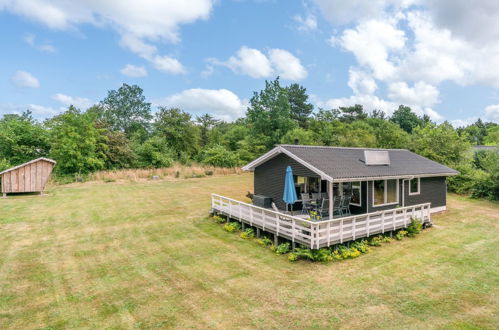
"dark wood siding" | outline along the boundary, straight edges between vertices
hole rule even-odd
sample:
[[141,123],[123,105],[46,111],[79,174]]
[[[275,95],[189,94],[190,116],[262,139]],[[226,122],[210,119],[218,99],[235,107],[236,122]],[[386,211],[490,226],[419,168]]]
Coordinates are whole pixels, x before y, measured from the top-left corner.
[[446,195],[447,191],[446,184],[446,177],[430,177],[426,178],[420,178],[420,194],[416,195],[409,195],[409,182],[404,180],[404,189],[405,205],[407,206],[424,203],[430,202],[432,208],[437,207],[446,206]]
[[366,181],[362,181],[361,184],[361,206],[350,205],[350,209],[352,214],[360,214],[367,213],[367,187],[368,183]]
[[255,168],[254,175],[254,193],[257,194],[272,197],[274,202],[279,209],[285,209],[286,205],[282,200],[284,187],[285,171],[287,166],[291,166],[294,175],[312,177],[319,177],[316,173],[310,170],[306,167],[297,162],[285,154],[280,154],[275,157]]

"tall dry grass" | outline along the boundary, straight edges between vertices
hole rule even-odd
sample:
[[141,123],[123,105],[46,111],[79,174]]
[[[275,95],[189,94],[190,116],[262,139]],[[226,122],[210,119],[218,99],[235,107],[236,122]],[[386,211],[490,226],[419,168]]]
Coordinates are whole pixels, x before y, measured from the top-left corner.
[[210,176],[222,176],[234,174],[241,174],[242,170],[239,168],[224,168],[211,166],[197,165],[186,166],[188,165],[175,164],[174,166],[167,168],[135,169],[126,169],[102,171],[95,172],[89,176],[88,181],[111,181],[126,180],[135,181],[153,178],[155,175],[161,179],[183,179]]

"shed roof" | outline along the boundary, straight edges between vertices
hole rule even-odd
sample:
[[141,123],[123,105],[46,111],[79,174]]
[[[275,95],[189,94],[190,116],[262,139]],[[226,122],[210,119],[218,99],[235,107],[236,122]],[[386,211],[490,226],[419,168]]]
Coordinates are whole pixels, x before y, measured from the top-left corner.
[[[314,146],[292,145],[278,145],[278,146],[249,164],[243,167],[244,170],[252,170],[278,154],[283,153],[294,159],[318,174],[324,179],[329,180],[340,181],[350,179],[364,179],[394,177],[429,176],[449,176],[458,174],[460,172],[404,149],[379,149],[334,147]],[[390,161],[388,165],[366,165],[364,154],[365,150],[372,151],[388,151]]]
[[39,161],[46,161],[51,163],[56,164],[56,161],[54,160],[42,157],[35,159],[25,163],[19,165],[5,170],[1,172],[0,171],[0,175],[20,168],[27,165],[38,162]]

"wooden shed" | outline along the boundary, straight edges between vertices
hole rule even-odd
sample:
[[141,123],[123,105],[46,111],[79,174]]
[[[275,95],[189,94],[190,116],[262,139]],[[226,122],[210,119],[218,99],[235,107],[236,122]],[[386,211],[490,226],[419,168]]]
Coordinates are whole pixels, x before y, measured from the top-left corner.
[[39,158],[6,170],[0,173],[1,191],[4,198],[9,193],[43,192],[43,191],[57,161],[45,158]]

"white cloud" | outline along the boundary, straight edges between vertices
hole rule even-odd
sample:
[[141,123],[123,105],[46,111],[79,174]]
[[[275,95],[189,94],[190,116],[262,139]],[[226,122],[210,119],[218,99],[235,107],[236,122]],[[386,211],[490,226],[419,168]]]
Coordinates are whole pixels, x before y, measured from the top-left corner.
[[344,107],[353,106],[357,104],[363,105],[364,109],[369,112],[373,110],[380,110],[384,112],[388,115],[392,114],[394,110],[396,110],[397,106],[396,104],[382,99],[377,96],[373,95],[354,95],[344,98],[336,98],[330,99],[322,103],[324,108],[332,109],[336,109],[340,107]]
[[353,53],[360,65],[367,67],[372,71],[377,79],[384,79],[392,77],[395,71],[395,64],[391,61],[390,52],[395,51],[402,50],[405,45],[406,37],[404,31],[397,29],[394,23],[386,21],[369,20],[360,24],[354,29],[346,29],[339,39],[341,46],[345,49]]
[[478,44],[482,44],[496,41],[499,37],[499,26],[497,23],[499,20],[499,2],[496,0],[476,0],[472,1],[466,0],[440,1],[442,0],[427,0],[425,2],[428,7],[433,20],[437,26],[451,31],[455,35],[465,39],[470,42]]
[[469,118],[453,120],[450,121],[451,125],[455,127],[455,128],[460,127],[464,127],[473,124],[479,118],[477,117],[467,117]]
[[28,106],[27,104],[27,109],[31,110],[35,116],[41,116],[43,117],[48,116],[52,116],[58,113],[59,113],[59,111],[51,107],[44,106],[35,104],[29,104]]
[[155,68],[160,71],[171,74],[182,74],[186,72],[186,70],[182,64],[176,59],[168,56],[162,56],[156,55],[152,60],[152,62]]
[[35,49],[46,52],[52,53],[56,52],[56,48],[53,46],[49,44],[38,44],[36,41],[36,36],[33,34],[28,34],[24,37],[24,41],[29,45]]
[[386,11],[388,7],[392,12],[396,12],[408,7],[419,2],[418,0],[351,0],[347,1],[343,0],[313,0],[320,9],[325,17],[331,22],[336,25],[341,25],[358,21],[381,18],[386,16]]
[[439,84],[443,81],[448,80],[454,81],[460,83],[464,83],[465,74],[471,74],[473,70],[472,65],[469,61],[469,45],[460,40],[453,38],[451,32],[447,30],[441,30],[435,27],[425,14],[418,12],[414,12],[407,15],[407,21],[408,25],[414,33],[413,50],[404,54],[398,69],[398,73],[399,79],[422,80],[435,84]]
[[[499,19],[499,3],[495,0],[478,0],[474,2],[463,0],[449,1],[427,0],[354,0],[350,1],[332,0],[313,0],[326,18],[333,24],[336,31],[329,40],[332,47],[339,47],[353,54],[357,62],[356,69],[350,69],[349,85],[354,93],[351,97],[333,99],[326,102],[334,106],[360,103],[369,108],[406,104],[420,115],[426,114],[438,122],[445,119],[433,107],[439,103],[439,85],[444,82],[452,82],[462,85],[483,85],[499,88],[499,25],[495,24]],[[496,108],[491,105],[483,115],[489,120],[497,120]],[[386,87],[388,102],[375,95],[378,86]],[[476,115],[465,119],[452,121],[454,125],[459,125],[477,120]]]
[[303,32],[316,30],[318,26],[317,24],[317,20],[315,16],[311,14],[309,14],[305,16],[297,15],[292,18],[298,23],[297,28],[299,31],[303,31]]
[[496,105],[490,105],[488,106],[484,109],[485,119],[492,122],[499,123],[499,104],[494,104]]
[[269,56],[270,60],[274,67],[274,69],[283,79],[297,81],[306,78],[307,72],[300,62],[300,60],[288,51],[280,49],[271,49],[269,52]]
[[377,86],[376,82],[370,75],[365,72],[353,68],[349,68],[349,76],[348,85],[356,95],[363,94],[371,95],[375,93]]
[[388,89],[388,95],[390,99],[401,104],[416,105],[423,107],[430,107],[438,103],[439,99],[439,92],[437,88],[422,81],[418,81],[413,87],[409,87],[406,82],[397,82],[389,84]]
[[269,60],[263,53],[256,49],[250,48],[243,46],[237,52],[236,56],[231,56],[225,64],[228,67],[232,70],[239,73],[247,75],[253,78],[262,78],[271,76],[273,71],[271,64]]
[[[353,54],[359,64],[373,72],[374,78],[387,82],[402,81],[423,81],[428,84],[437,85],[445,81],[451,81],[462,85],[481,84],[499,88],[499,26],[492,23],[499,20],[499,2],[492,0],[480,0],[473,2],[462,0],[451,1],[417,0],[396,1],[392,0],[355,0],[346,2],[337,0],[315,0],[324,16],[341,27],[347,27],[330,37],[331,46],[340,46]],[[354,23],[354,26],[340,24]]]
[[214,1],[210,0],[191,0],[187,2],[183,0],[156,1],[114,0],[99,1],[87,0],[73,1],[57,0],[1,0],[0,5],[1,9],[26,17],[44,24],[51,28],[64,30],[76,27],[81,24],[92,24],[99,27],[104,26],[110,26],[121,34],[125,35],[129,34],[141,39],[157,40],[162,39],[177,43],[180,39],[178,31],[179,25],[193,22],[200,19],[207,19],[212,9]]
[[30,110],[33,114],[34,117],[45,118],[43,117],[52,116],[60,112],[58,110],[51,107],[34,104],[19,104],[5,103],[0,105],[0,116],[6,114],[15,114],[20,115],[27,110]]
[[211,76],[214,72],[214,68],[213,65],[206,65],[205,69],[200,73],[201,77],[206,79],[207,78]]
[[93,101],[87,98],[78,97],[74,97],[59,93],[56,94],[52,96],[52,100],[53,99],[57,101],[66,106],[68,106],[72,105],[79,109],[84,110],[92,106],[94,103]]
[[375,80],[367,73],[357,68],[350,68],[348,85],[352,89],[353,95],[349,97],[333,98],[325,101],[317,100],[317,106],[329,109],[350,106],[357,104],[363,105],[365,110],[369,112],[376,109],[385,112],[388,116],[402,104],[409,106],[420,116],[426,114],[433,120],[439,122],[445,118],[430,107],[439,102],[439,91],[435,87],[422,82],[418,82],[412,87],[408,86],[406,82],[399,82],[393,83],[388,86],[388,94],[389,100],[385,100],[376,95],[377,85]]
[[19,70],[13,75],[11,79],[14,84],[20,87],[37,88],[41,87],[40,86],[39,80],[29,72]]
[[[489,105],[485,107],[483,113],[482,120],[499,124],[499,104],[492,104],[494,105]],[[478,116],[473,116],[464,119],[452,120],[451,123],[454,127],[462,127],[470,125],[476,122],[479,118]]]
[[[178,63],[174,63],[172,70],[172,61],[179,61],[159,54],[156,46],[150,43],[167,42],[176,43],[180,41],[179,26],[199,20],[208,18],[216,0],[176,0],[160,1],[148,0],[144,1],[126,0],[108,0],[104,1],[86,0],[75,1],[57,0],[0,0],[0,9],[23,16],[46,25],[51,29],[66,30],[76,29],[81,24],[91,24],[97,27],[110,27],[121,35],[121,44],[140,56],[151,62],[161,70],[170,73],[177,73],[184,70],[178,70]],[[164,61],[171,62],[165,65]]]
[[227,120],[233,120],[242,116],[243,116],[248,105],[247,100],[242,100],[234,93],[226,89],[220,89],[216,90],[195,88],[197,89],[188,89],[176,94],[171,95],[162,99],[155,101],[155,105],[171,107],[179,107],[184,110],[196,114],[202,114],[207,112],[220,119]]
[[130,50],[151,63],[156,69],[165,73],[172,74],[182,74],[186,72],[186,70],[180,61],[176,59],[169,56],[164,56],[158,55],[158,50],[156,46],[150,44],[143,41],[143,40],[132,35],[124,35],[120,41],[120,45]]
[[308,73],[301,63],[299,59],[289,52],[282,49],[270,49],[267,56],[257,49],[242,46],[238,51],[235,56],[231,56],[227,61],[220,61],[216,59],[208,59],[212,64],[225,66],[229,68],[234,72],[247,75],[253,78],[268,78],[279,74],[283,79],[296,81],[304,79]]
[[423,114],[425,114],[429,116],[431,120],[436,122],[438,123],[443,121],[444,119],[445,118],[436,111],[430,108],[424,108],[426,109],[422,109]]
[[137,78],[138,77],[144,77],[148,75],[147,71],[144,67],[140,66],[136,66],[131,64],[128,64],[119,71],[124,75],[131,77]]

